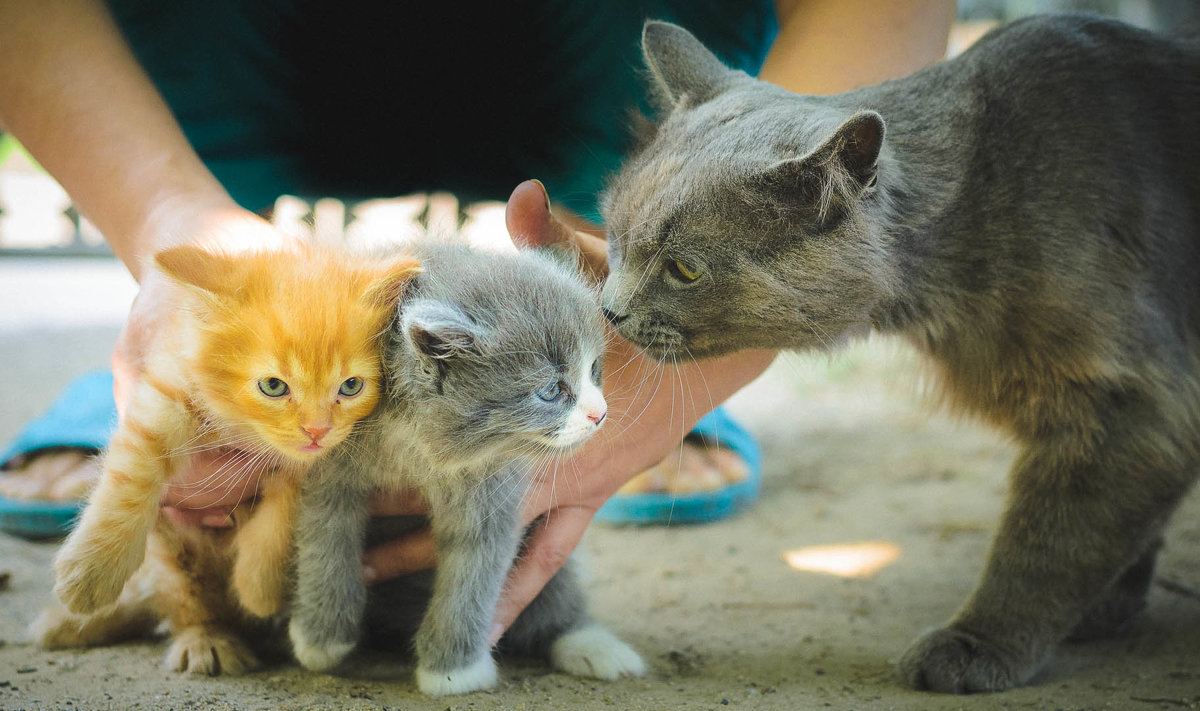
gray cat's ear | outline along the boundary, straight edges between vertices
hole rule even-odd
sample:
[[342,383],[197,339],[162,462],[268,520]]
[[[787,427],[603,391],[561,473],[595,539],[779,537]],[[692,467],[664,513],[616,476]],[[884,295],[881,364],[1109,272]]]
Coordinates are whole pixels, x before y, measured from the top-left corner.
[[873,111],[860,111],[841,125],[829,139],[811,154],[810,158],[819,162],[836,165],[863,188],[873,186],[877,175],[877,165],[885,133],[885,125],[881,115]]
[[688,105],[697,105],[717,95],[738,77],[739,73],[728,68],[691,33],[679,26],[662,21],[648,21],[644,26],[642,42],[644,55],[647,66],[653,74],[657,91],[669,106],[674,106],[683,101]]
[[882,117],[874,111],[863,111],[854,115],[844,123],[820,146],[803,157],[783,160],[773,165],[757,178],[776,198],[793,205],[803,204],[815,207],[822,221],[835,212],[836,208],[860,197],[876,184],[878,165],[885,129]]
[[476,351],[478,347],[479,327],[457,308],[448,304],[418,299],[404,307],[401,319],[401,328],[406,339],[418,356],[427,359],[445,360]]

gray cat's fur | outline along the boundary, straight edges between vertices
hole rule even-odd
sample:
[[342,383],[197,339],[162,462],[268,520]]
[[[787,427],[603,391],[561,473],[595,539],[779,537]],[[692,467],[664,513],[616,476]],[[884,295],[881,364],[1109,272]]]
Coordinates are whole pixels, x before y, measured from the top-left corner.
[[[542,440],[559,430],[574,405],[574,394],[550,404],[535,397],[539,387],[560,377],[573,393],[591,392],[582,380],[592,378],[598,395],[599,373],[583,368],[603,354],[605,332],[593,295],[572,270],[534,251],[505,256],[431,242],[417,249],[425,269],[404,297],[385,357],[389,396],[349,443],[321,461],[306,482],[297,529],[297,586],[290,632],[296,657],[308,668],[325,669],[336,664],[357,645],[364,624],[374,641],[415,645],[418,685],[429,694],[459,693],[492,686],[497,673],[486,641],[501,588],[521,541],[520,508],[534,464],[555,454]],[[638,654],[589,620],[581,591],[569,566],[559,573],[505,635],[501,646],[521,653],[547,655],[557,667],[574,674],[607,678],[644,671]],[[360,561],[367,525],[367,499],[372,488],[415,487],[428,499],[438,561],[436,570],[366,589]],[[384,523],[393,530],[372,532],[377,537],[425,522],[403,518]]]
[[[948,692],[996,691],[1024,683],[1037,671],[1061,639],[1116,633],[1143,607],[1163,527],[1200,469],[1200,278],[1200,48],[1195,39],[1156,35],[1096,17],[1062,16],[1021,20],[993,32],[965,54],[904,79],[832,97],[799,96],[727,69],[684,29],[658,22],[646,25],[643,47],[666,113],[651,140],[614,179],[606,199],[612,273],[601,300],[620,333],[660,358],[675,353],[703,358],[746,348],[827,348],[871,330],[902,335],[930,358],[951,404],[1009,432],[1022,449],[1013,468],[1008,504],[979,587],[947,627],[921,636],[902,658],[901,673],[914,686]],[[701,276],[690,283],[672,264],[676,259]]]

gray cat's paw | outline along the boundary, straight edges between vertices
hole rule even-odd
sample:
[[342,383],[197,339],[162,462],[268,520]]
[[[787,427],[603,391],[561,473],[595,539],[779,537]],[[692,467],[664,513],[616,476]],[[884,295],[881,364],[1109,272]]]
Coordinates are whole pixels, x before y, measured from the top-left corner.
[[238,639],[227,633],[202,627],[189,627],[174,635],[164,663],[168,669],[193,674],[214,676],[222,674],[239,675],[258,668],[260,663],[256,656]]
[[642,676],[647,668],[639,654],[609,631],[598,625],[590,625],[566,634],[556,640],[551,646],[550,655],[552,662],[557,669],[576,676],[613,680],[623,676]]
[[297,660],[304,668],[314,671],[325,671],[339,664],[356,646],[355,641],[340,641],[328,640],[316,641],[316,637],[297,618],[293,618],[289,625],[289,636],[292,646],[293,653]]
[[485,654],[476,662],[468,666],[452,670],[436,671],[423,666],[417,666],[416,677],[418,687],[423,693],[436,696],[460,694],[489,689],[495,686],[498,680],[497,666],[490,654]]
[[916,640],[904,654],[899,664],[899,669],[906,683],[916,689],[947,693],[971,693],[1000,691],[1019,686],[1034,673],[1033,665],[1015,662],[1011,653],[1006,653],[995,645],[968,633],[951,628],[942,628],[927,633]]

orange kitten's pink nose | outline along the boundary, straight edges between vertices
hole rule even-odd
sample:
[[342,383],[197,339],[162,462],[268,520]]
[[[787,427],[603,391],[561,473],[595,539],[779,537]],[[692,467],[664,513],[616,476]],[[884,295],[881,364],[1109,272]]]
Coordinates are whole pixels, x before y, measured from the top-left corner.
[[330,426],[318,426],[302,425],[301,428],[314,442],[318,442],[321,438],[329,432],[331,428]]
[[597,425],[601,424],[605,418],[607,413],[607,408],[598,412],[588,413],[587,418],[592,422]]

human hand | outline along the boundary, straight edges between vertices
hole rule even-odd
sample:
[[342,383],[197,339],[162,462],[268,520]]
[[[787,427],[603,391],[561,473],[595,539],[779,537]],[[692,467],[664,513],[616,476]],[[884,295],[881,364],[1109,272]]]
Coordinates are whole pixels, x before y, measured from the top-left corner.
[[[168,484],[162,498],[165,513],[180,524],[219,527],[232,525],[228,514],[238,502],[256,493],[260,474],[257,467],[244,466],[252,456],[234,448],[220,448],[191,454],[186,469]],[[292,243],[292,239],[280,233],[259,217],[232,204],[220,202],[212,205],[162,205],[146,229],[155,232],[137,240],[155,250],[186,243],[228,252],[256,249],[283,249]],[[145,370],[145,359],[155,336],[176,304],[175,295],[180,288],[156,269],[146,267],[153,254],[139,255],[143,263],[140,288],[113,352],[114,393],[119,416],[123,417],[135,389]]]
[[[699,418],[763,370],[773,357],[773,352],[750,352],[700,363],[666,365],[649,359],[631,344],[612,333],[606,359],[605,395],[609,403],[608,423],[588,444],[568,457],[546,465],[537,472],[523,512],[524,522],[531,526],[524,554],[513,568],[494,619],[491,641],[495,642],[568,559],[600,506],[631,478],[663,459],[682,439]],[[586,270],[599,280],[607,274],[607,242],[584,231],[573,229],[552,214],[544,188],[535,180],[518,185],[509,201],[505,222],[514,241],[521,246],[557,246],[577,252]],[[431,567],[435,561],[434,547],[428,529],[369,549],[364,556],[365,577],[372,582]],[[420,513],[406,496],[394,508],[386,501],[377,500],[374,512],[383,514]],[[577,476],[554,476],[555,471],[578,472]]]

